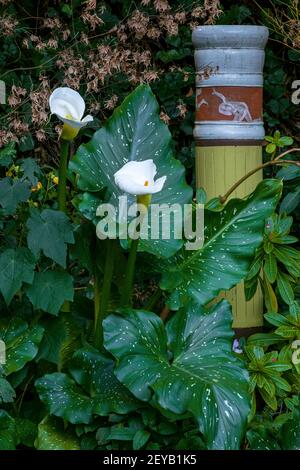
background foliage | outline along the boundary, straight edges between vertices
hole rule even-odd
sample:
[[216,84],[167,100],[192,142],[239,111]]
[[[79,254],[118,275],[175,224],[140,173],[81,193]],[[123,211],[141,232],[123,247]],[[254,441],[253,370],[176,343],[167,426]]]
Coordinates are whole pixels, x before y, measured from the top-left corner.
[[[266,331],[240,343],[240,356],[231,351],[230,307],[225,303],[196,316],[197,305],[185,306],[182,286],[176,285],[176,276],[167,262],[163,266],[162,292],[156,293],[162,267],[161,259],[155,264],[148,253],[140,255],[143,262],[136,276],[135,303],[142,310],[133,310],[121,321],[124,311],[109,317],[105,324],[106,348],[113,354],[109,358],[93,348],[92,313],[93,308],[94,254],[97,249],[93,225],[88,222],[87,212],[91,210],[90,188],[81,187],[86,193],[74,194],[75,175],[69,174],[70,219],[56,210],[56,202],[59,126],[49,117],[48,98],[53,87],[67,85],[80,91],[95,118],[91,126],[82,130],[76,143],[86,143],[116,107],[139,83],[150,84],[159,102],[161,120],[169,125],[173,141],[163,127],[162,134],[187,171],[188,183],[194,184],[193,161],[194,71],[191,29],[200,24],[264,24],[270,27],[270,40],[266,49],[264,115],[269,147],[265,153],[266,159],[291,145],[293,139],[298,145],[299,109],[291,101],[292,83],[298,76],[300,39],[297,2],[257,2],[252,0],[241,2],[144,0],[140,2],[124,1],[43,1],[39,2],[0,0],[0,79],[6,82],[7,104],[1,105],[0,128],[0,211],[2,218],[0,225],[1,248],[0,253],[0,337],[7,344],[7,362],[0,370],[0,450],[34,446],[39,449],[157,449],[161,448],[196,449],[213,448],[300,449],[299,415],[299,368],[293,363],[291,342],[300,336],[299,287],[299,167],[284,167],[276,174],[285,181],[279,214],[271,215],[281,190],[279,182],[269,182],[257,188],[254,199],[262,217],[253,221],[253,230],[261,231],[263,217],[269,216],[263,239],[247,277],[246,290],[250,299],[260,281],[265,289]],[[151,362],[153,375],[147,378],[148,370],[138,372],[151,383],[152,396],[145,384],[129,383],[126,372],[128,353],[115,345],[114,331],[123,322],[131,331],[132,344],[139,343],[138,366],[145,357]],[[210,353],[213,375],[202,385],[196,370],[193,378],[202,392],[195,398],[183,385],[187,380],[182,371],[173,383],[176,393],[167,390],[170,376],[187,361],[192,368],[195,353],[201,363]],[[165,326],[153,312],[147,333],[152,340],[145,343],[134,325],[143,315],[143,307],[155,311],[163,306],[171,291],[173,309],[184,308]],[[206,414],[217,423],[214,408],[202,411],[213,388],[211,379],[220,380],[219,361],[232,364],[221,380],[213,399],[222,419],[215,428],[207,427]],[[124,252],[118,247],[116,255],[120,272],[114,272],[111,309],[115,308],[125,259]],[[222,272],[223,287],[228,288],[246,274],[251,256],[261,240],[254,236],[241,277]],[[251,388],[243,391],[242,403],[233,385],[241,383],[241,390],[249,378]],[[220,401],[228,400],[241,410],[240,414],[220,406]],[[80,175],[78,166],[85,147],[81,147],[74,160],[73,170]],[[210,301],[217,292],[211,278],[206,291]],[[226,411],[235,424],[233,432],[221,433],[228,425]],[[211,335],[212,349],[203,348],[204,332]],[[104,272],[105,256],[97,257],[97,272]],[[179,251],[179,262],[191,270],[193,260],[183,260]],[[210,214],[211,226],[218,221],[218,211]],[[178,390],[182,400],[180,406],[172,401]],[[117,377],[113,373],[114,357],[118,360]],[[241,217],[246,202],[237,202]],[[245,437],[246,419],[251,404],[252,408]],[[201,274],[195,269],[196,284],[202,281]],[[219,321],[216,330],[210,331],[212,320]],[[165,364],[164,375],[158,375],[162,360]],[[231,253],[239,273],[238,257]],[[270,201],[266,208],[261,207],[264,198]],[[230,245],[230,233],[222,243]],[[267,172],[266,176],[275,176],[276,170]],[[187,339],[184,345],[178,332]],[[192,323],[194,335],[188,334]],[[69,272],[62,271],[68,263]]]

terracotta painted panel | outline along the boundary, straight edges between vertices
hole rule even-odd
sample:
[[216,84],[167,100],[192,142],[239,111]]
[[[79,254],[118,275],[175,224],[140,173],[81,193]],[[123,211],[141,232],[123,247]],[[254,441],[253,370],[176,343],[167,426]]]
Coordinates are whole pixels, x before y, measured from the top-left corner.
[[262,99],[263,89],[260,87],[243,87],[225,86],[223,87],[205,87],[197,89],[196,98],[196,121],[222,121],[245,122],[262,121]]

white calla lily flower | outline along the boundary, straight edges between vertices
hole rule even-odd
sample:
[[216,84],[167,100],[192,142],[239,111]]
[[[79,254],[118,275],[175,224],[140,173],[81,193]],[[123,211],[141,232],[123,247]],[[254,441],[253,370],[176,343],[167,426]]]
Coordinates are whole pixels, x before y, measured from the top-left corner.
[[64,123],[62,138],[66,140],[72,140],[78,133],[80,129],[93,120],[93,116],[88,115],[83,118],[85,107],[85,103],[79,92],[67,87],[61,87],[54,90],[49,99],[49,103],[51,114],[56,114],[59,119]]
[[163,176],[154,181],[154,178],[157,172],[156,166],[151,158],[144,161],[131,161],[127,163],[119,170],[114,174],[115,184],[123,191],[136,196],[145,195],[149,195],[160,192],[162,189],[166,180],[166,176]]

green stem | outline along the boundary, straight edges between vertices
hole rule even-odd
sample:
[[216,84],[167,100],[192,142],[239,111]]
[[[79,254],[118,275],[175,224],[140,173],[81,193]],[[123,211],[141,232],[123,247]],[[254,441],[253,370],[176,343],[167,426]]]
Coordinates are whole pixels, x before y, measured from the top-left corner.
[[67,168],[69,148],[69,142],[63,139],[61,140],[60,157],[59,171],[58,194],[58,207],[60,211],[66,212],[66,194]]
[[110,295],[114,266],[114,256],[115,252],[114,247],[114,240],[108,240],[105,261],[104,274],[102,291],[100,296],[100,285],[99,272],[97,268],[95,274],[94,297],[95,328],[95,345],[98,349],[102,349],[103,345],[103,321],[107,313]]
[[135,269],[135,265],[139,241],[139,237],[138,239],[132,240],[131,244],[130,251],[126,267],[125,276],[122,293],[121,298],[121,306],[131,306],[132,300],[131,302],[133,284]]
[[[121,300],[121,306],[132,306],[132,293],[134,277],[136,260],[139,241],[139,237],[135,239],[132,239],[131,244],[130,251],[128,259],[125,273],[125,277],[122,291]],[[151,200],[151,194],[137,196],[137,202],[140,206],[139,209],[142,217],[141,220],[143,220],[147,213]],[[135,230],[137,231],[139,225],[142,225],[142,223],[137,225]]]

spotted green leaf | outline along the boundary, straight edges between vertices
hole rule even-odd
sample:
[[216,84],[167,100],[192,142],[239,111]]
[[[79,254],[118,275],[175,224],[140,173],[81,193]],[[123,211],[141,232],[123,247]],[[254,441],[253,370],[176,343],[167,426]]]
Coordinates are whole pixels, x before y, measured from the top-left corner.
[[118,381],[113,372],[114,368],[114,361],[100,354],[96,349],[91,347],[78,350],[74,355],[69,369],[72,376],[75,380],[93,399],[93,413],[105,416],[111,413],[125,414],[138,408],[140,404],[130,392]]
[[38,434],[36,439],[35,444],[36,449],[41,450],[80,450],[80,445],[79,440],[75,434],[70,430],[64,428],[63,423],[58,419],[51,417],[46,417],[38,426]]
[[163,272],[161,287],[172,293],[168,304],[174,309],[178,309],[186,299],[194,299],[201,304],[205,304],[213,299],[220,291],[229,289],[246,277],[256,249],[262,242],[265,219],[272,214],[281,195],[282,183],[277,180],[263,180],[249,197],[243,200],[236,199],[229,201],[225,208],[220,212],[205,211],[205,242],[201,249],[190,251],[182,250],[174,257],[168,260],[162,268]]
[[81,349],[76,352],[70,366],[71,378],[67,374],[59,373],[47,374],[36,381],[36,387],[41,400],[46,404],[49,410],[50,414],[60,417],[74,424],[87,423],[91,422],[93,415],[97,415],[106,416],[112,413],[124,414],[134,410],[141,405],[138,401],[117,379],[113,373],[114,363],[111,359],[106,358],[90,346],[88,349]]
[[283,450],[300,450],[300,411],[298,407],[294,412],[293,418],[288,420],[286,424],[283,427],[281,433],[282,439],[281,441]]
[[105,347],[115,356],[118,362],[115,371],[117,378],[138,398],[143,401],[155,400],[161,408],[178,415],[189,412],[197,421],[209,449],[238,449],[250,408],[248,389],[248,374],[243,364],[232,352],[232,341],[233,333],[231,327],[232,318],[229,304],[225,300],[205,312],[199,305],[191,304],[187,310],[182,310],[172,317],[165,327],[161,319],[152,312],[126,309],[121,315],[112,314],[104,320]]
[[8,375],[14,372],[21,370],[27,362],[34,359],[38,351],[38,347],[42,338],[44,330],[41,326],[37,325],[33,326],[30,328],[26,322],[17,318],[12,319],[4,318],[0,320],[0,339],[5,342],[6,352],[6,361],[3,367],[4,373]]
[[[140,161],[152,158],[157,167],[157,177],[168,176],[163,190],[152,196],[152,203],[161,204],[165,203],[181,205],[190,201],[192,196],[192,191],[185,181],[183,165],[173,157],[173,153],[171,145],[171,135],[167,127],[161,120],[159,116],[159,106],[149,86],[141,85],[125,99],[121,106],[116,109],[111,117],[101,129],[96,132],[90,142],[79,147],[69,166],[70,170],[78,175],[77,183],[80,190],[90,193],[97,193],[98,201],[95,195],[91,197],[84,197],[78,207],[87,217],[95,219],[95,209],[100,203],[99,192],[106,190],[105,199],[118,208],[118,198],[122,193],[115,183],[113,175],[118,170],[126,163],[133,160]],[[182,241],[171,238],[167,240],[142,240],[140,244],[140,250],[150,252],[162,257],[168,257],[175,253],[182,245]],[[131,196],[127,199],[129,205],[136,200]],[[170,232],[173,233],[174,226]]]

